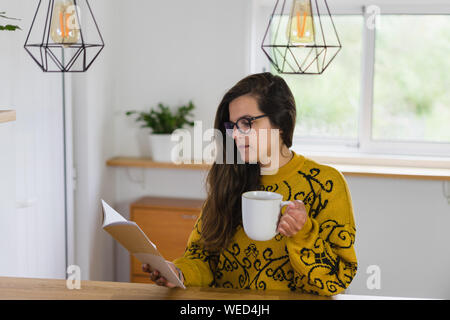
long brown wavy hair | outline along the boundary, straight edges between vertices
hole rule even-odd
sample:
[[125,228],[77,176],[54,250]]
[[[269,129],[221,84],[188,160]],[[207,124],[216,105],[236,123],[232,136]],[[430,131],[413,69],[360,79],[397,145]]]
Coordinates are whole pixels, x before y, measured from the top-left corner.
[[[237,157],[240,156],[235,143],[231,142],[234,146],[234,160],[231,165],[227,159],[231,159],[226,154],[226,139],[233,139],[226,134],[224,122],[229,121],[229,103],[242,95],[250,95],[257,100],[260,111],[267,115],[270,120],[272,127],[280,129],[282,141],[287,147],[291,147],[296,120],[296,107],[293,95],[287,84],[281,77],[266,73],[252,74],[241,80],[226,93],[218,107],[215,118],[214,128],[220,131],[221,135],[216,135],[216,145],[217,149],[216,158],[206,178],[207,198],[203,205],[201,223],[201,241],[204,248],[212,253],[219,253],[228,246],[238,225],[242,224],[241,207],[241,196],[245,191],[259,190],[260,178],[260,164],[237,162]],[[217,162],[218,158],[223,159]]]

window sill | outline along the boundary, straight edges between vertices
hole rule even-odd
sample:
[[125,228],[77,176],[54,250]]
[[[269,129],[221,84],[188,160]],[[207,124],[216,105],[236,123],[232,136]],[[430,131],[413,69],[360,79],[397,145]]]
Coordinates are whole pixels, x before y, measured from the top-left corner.
[[[363,176],[387,178],[403,178],[433,180],[450,180],[450,158],[436,158],[414,157],[399,156],[377,155],[354,155],[307,153],[299,153],[319,163],[332,166],[341,172],[345,176]],[[149,158],[129,157],[117,157],[107,160],[106,165],[113,167],[156,168],[161,169],[209,170],[210,164],[206,163],[198,164],[180,164],[156,162]]]
[[347,176],[370,176],[377,177],[400,178],[435,180],[450,180],[450,158],[442,157],[423,157],[413,156],[391,155],[358,154],[350,153],[331,153],[307,152],[302,152],[303,155],[322,164],[333,166]]

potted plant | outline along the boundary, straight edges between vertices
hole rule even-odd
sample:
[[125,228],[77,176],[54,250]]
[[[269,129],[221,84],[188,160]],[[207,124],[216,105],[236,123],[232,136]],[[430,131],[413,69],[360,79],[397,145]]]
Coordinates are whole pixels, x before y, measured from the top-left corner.
[[194,116],[191,112],[195,107],[191,100],[189,103],[178,108],[175,113],[172,113],[168,106],[161,103],[158,104],[159,111],[152,109],[148,112],[131,111],[127,111],[125,115],[129,116],[137,114],[136,122],[143,122],[140,128],[148,128],[152,129],[149,140],[150,142],[150,146],[154,161],[161,162],[172,162],[171,153],[177,142],[175,141],[171,141],[171,134],[177,129],[182,129],[185,125],[194,126],[194,122],[188,120],[187,116]]
[[[16,115],[14,110],[0,110],[0,123],[2,122],[15,121]],[[8,24],[4,25],[0,24],[0,31],[14,31],[18,29],[21,30],[19,26],[15,25]],[[8,17],[6,16],[6,12],[2,11],[0,11],[0,22],[5,19],[12,20],[21,20],[19,19]]]
[[[21,30],[19,26],[15,25],[8,24],[6,25],[1,25],[0,23],[0,31],[4,31],[2,30],[9,31],[14,31],[18,29]],[[6,12],[0,12],[0,18],[12,20],[19,20],[21,19],[12,18],[5,16]]]

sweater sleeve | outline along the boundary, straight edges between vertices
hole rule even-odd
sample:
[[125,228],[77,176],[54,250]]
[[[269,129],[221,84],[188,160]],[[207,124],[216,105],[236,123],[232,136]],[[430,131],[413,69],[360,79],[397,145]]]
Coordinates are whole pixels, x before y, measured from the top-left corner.
[[199,243],[201,236],[201,214],[200,214],[188,239],[187,245],[183,256],[172,261],[181,271],[183,274],[185,286],[212,286],[214,280],[210,264],[210,258],[207,250],[204,250]]
[[357,261],[354,246],[356,232],[351,197],[346,182],[342,174],[333,168],[329,167],[331,172],[331,179],[327,181],[327,186],[333,187],[321,191],[316,199],[318,203],[314,203],[315,207],[311,207],[308,214],[308,220],[298,233],[287,239],[287,248],[290,260],[296,275],[296,281],[295,286],[305,292],[329,296],[340,293],[346,289],[356,274],[357,268]]

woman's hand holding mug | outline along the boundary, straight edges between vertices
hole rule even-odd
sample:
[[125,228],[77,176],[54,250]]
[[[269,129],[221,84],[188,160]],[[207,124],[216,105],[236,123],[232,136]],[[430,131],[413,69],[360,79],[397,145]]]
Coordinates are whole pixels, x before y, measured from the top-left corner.
[[296,200],[290,202],[287,207],[283,215],[282,215],[278,224],[277,231],[284,236],[291,237],[301,230],[308,219],[308,215],[304,203],[300,200]]

